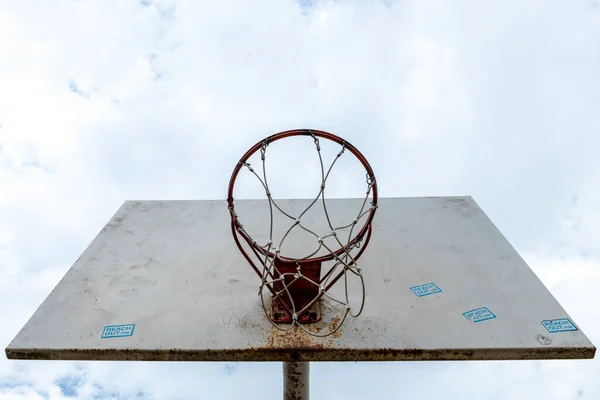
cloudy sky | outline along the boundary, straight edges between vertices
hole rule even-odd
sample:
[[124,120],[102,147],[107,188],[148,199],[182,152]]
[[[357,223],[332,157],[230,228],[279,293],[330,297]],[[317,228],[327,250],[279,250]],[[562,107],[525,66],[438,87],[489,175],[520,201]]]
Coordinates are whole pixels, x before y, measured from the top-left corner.
[[[347,138],[367,156],[377,174],[381,196],[472,195],[593,342],[600,344],[600,308],[595,295],[600,282],[600,7],[598,0],[549,1],[513,0],[493,2],[467,1],[337,0],[177,1],[127,0],[0,0],[0,347],[4,348],[125,199],[225,199],[230,169],[248,147],[266,135],[292,128],[310,127],[333,132]],[[393,397],[589,399],[600,399],[600,359],[589,361],[312,364],[312,395],[314,399]],[[0,357],[0,399],[185,399],[280,398],[281,366],[277,363],[254,364],[206,363],[98,363],[9,361]],[[282,197],[293,197],[305,187],[291,187]]]

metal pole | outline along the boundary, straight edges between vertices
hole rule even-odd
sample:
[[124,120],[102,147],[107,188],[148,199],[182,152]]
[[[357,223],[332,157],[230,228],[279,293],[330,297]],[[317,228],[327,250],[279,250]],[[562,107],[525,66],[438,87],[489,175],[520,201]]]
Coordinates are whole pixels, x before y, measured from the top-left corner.
[[288,362],[283,362],[284,400],[309,400],[309,393],[310,373],[309,362],[299,362],[292,361]]

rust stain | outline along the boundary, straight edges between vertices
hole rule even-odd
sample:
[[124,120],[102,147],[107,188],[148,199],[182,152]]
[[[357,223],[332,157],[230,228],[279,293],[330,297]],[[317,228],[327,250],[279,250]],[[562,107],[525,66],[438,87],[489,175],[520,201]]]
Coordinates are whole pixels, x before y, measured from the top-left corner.
[[286,349],[295,350],[323,349],[325,346],[322,339],[311,336],[304,332],[299,327],[295,327],[288,331],[281,331],[276,328],[271,329],[266,341],[266,348],[271,349]]
[[[333,348],[336,341],[341,335],[342,328],[329,336],[321,337],[313,336],[305,332],[300,327],[294,326],[290,331],[283,331],[271,326],[266,333],[266,337],[265,350],[296,350],[307,351],[324,350]],[[322,322],[304,325],[305,328],[316,334],[323,334],[333,331],[340,323],[340,317],[336,316],[326,323]]]
[[[596,348],[552,348],[548,347],[532,349],[480,349],[476,350],[460,349],[392,349],[386,348],[363,351],[354,349],[326,348],[322,347],[307,348],[276,348],[269,349],[261,348],[229,350],[197,350],[169,349],[161,350],[139,349],[38,349],[31,348],[21,349],[6,349],[7,359],[50,360],[93,360],[132,361],[287,361],[291,360],[314,361],[381,361],[450,360],[504,360],[579,359],[589,359],[594,358]],[[303,341],[291,341],[295,345]]]

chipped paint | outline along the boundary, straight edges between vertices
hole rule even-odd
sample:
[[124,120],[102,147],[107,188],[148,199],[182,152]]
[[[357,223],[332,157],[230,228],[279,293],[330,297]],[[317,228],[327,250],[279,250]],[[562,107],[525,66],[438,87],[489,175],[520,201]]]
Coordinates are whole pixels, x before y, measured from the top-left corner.
[[96,350],[84,349],[6,349],[7,359],[46,360],[99,360],[122,361],[288,361],[292,360],[305,361],[418,361],[479,360],[532,360],[555,359],[593,359],[596,349],[584,348],[553,348],[549,346],[543,348],[504,348],[480,350],[450,349],[409,349],[399,350],[382,348],[372,350],[368,352],[351,349],[313,347],[280,349],[272,348],[256,348],[232,350],[209,350],[203,351],[179,349],[160,350],[138,349],[100,349]]

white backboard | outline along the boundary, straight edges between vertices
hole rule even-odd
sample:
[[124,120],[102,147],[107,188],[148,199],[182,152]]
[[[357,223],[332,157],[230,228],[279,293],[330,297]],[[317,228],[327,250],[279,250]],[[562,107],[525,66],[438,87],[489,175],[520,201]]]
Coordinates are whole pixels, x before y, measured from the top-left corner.
[[[471,197],[441,197],[433,198],[380,198],[371,242],[359,262],[366,282],[366,305],[361,317],[348,319],[335,335],[315,339],[297,329],[284,333],[271,326],[261,307],[258,294],[259,278],[239,252],[232,238],[230,216],[225,201],[127,201],[80,257],[7,348],[7,358],[18,359],[219,361],[299,361],[542,359],[563,358],[594,358],[594,346],[483,212]],[[240,215],[252,230],[267,226],[264,201],[248,200],[235,202]],[[345,216],[351,219],[360,199],[327,200],[335,218]],[[309,200],[284,200],[282,206],[292,210],[306,205]],[[325,303],[323,324],[332,323]]]

